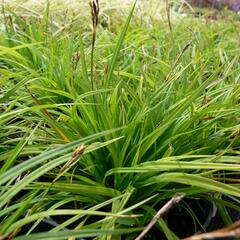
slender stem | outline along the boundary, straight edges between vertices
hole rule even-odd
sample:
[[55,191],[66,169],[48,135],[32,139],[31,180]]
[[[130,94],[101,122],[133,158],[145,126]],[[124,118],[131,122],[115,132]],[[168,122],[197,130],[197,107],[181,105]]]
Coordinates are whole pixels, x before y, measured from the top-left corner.
[[149,223],[146,227],[135,240],[139,240],[143,239],[143,238],[156,223],[159,219],[163,217],[168,211],[181,201],[184,196],[176,194],[176,195],[171,198],[157,213]]
[[171,39],[174,44],[173,31],[171,21],[170,9],[169,2],[170,1],[166,0],[166,8],[168,23],[171,34]]
[[[91,6],[92,24],[93,29],[92,32],[92,41],[91,58],[91,84],[92,92],[94,89],[94,53],[96,38],[98,22],[99,8],[99,4],[98,0],[94,0],[91,2],[89,2],[90,8]],[[94,107],[95,115],[98,122],[98,117],[97,113],[96,104]],[[93,97],[93,102],[96,103],[96,100],[94,94]],[[97,86],[97,81],[96,84]]]
[[196,235],[186,238],[182,239],[185,240],[192,240],[213,239],[225,239],[230,238],[239,239],[240,237],[240,221],[238,221],[233,224],[227,227],[216,230],[208,233],[204,233],[202,234]]
[[93,27],[92,34],[92,41],[91,58],[91,79],[92,91],[94,88],[94,51],[95,47],[96,37],[98,22],[99,8],[99,4],[98,0],[95,1],[97,2],[93,1],[89,3],[89,4],[91,8],[92,22]]

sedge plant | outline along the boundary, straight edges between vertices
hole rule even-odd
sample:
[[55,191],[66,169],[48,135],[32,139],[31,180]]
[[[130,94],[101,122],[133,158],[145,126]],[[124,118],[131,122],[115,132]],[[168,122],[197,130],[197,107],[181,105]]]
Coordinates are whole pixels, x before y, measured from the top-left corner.
[[[173,19],[169,30],[169,19],[144,21],[134,14],[135,2],[127,18],[113,22],[111,26],[101,22],[101,17],[109,12],[99,13],[98,1],[93,1],[92,6],[93,29],[86,26],[91,16],[83,20],[78,18],[62,26],[62,17],[52,19],[50,2],[46,4],[43,12],[39,17],[33,10],[20,8],[22,14],[6,5],[2,16],[4,29],[0,36],[0,127],[0,184],[0,236],[12,239],[76,239],[89,237],[99,239],[134,239],[153,217],[160,206],[177,193],[185,196],[176,211],[186,206],[196,227],[192,229],[192,233],[201,228],[198,214],[187,205],[188,201],[215,203],[225,224],[233,223],[226,207],[239,211],[238,200],[240,196],[239,179],[239,146],[240,78],[239,63],[240,49],[235,25],[231,21],[205,24],[200,18]],[[181,238],[169,225],[167,219],[160,219],[154,227],[169,240]],[[40,225],[45,221],[50,222],[50,228],[37,234]]]

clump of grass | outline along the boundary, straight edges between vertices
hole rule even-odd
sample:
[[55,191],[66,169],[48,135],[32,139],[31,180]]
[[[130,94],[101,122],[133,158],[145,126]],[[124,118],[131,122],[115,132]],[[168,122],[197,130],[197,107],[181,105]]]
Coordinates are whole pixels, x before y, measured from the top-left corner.
[[[134,6],[124,24],[118,25],[119,21],[111,26],[114,30],[100,24],[96,35],[97,20],[101,21],[101,12],[98,12],[98,6],[92,4],[93,32],[76,19],[67,27],[62,27],[50,18],[51,5],[47,4],[41,19],[31,15],[23,17],[6,7],[5,25],[7,31],[2,32],[0,37],[1,111],[0,119],[1,133],[0,158],[1,164],[0,175],[1,191],[0,200],[1,236],[19,239],[66,239],[70,237],[98,237],[98,239],[125,238],[134,239],[149,222],[161,206],[177,193],[183,194],[185,203],[179,203],[178,213],[188,200],[216,203],[224,222],[229,225],[231,221],[227,207],[239,210],[237,202],[228,202],[223,196],[240,197],[239,182],[237,178],[239,171],[239,107],[240,77],[238,65],[240,48],[235,26],[232,22],[215,22],[206,24],[202,19],[172,19],[170,33],[167,19],[143,22],[134,15]],[[164,233],[167,239],[179,239],[168,225],[168,219],[162,219],[156,222],[156,229]],[[36,233],[38,227],[49,215],[53,218],[51,222],[58,222],[47,232]],[[193,221],[197,226],[192,232],[200,228],[198,213],[187,207]],[[80,146],[84,146],[84,151],[74,156]],[[129,23],[133,16],[134,24]]]

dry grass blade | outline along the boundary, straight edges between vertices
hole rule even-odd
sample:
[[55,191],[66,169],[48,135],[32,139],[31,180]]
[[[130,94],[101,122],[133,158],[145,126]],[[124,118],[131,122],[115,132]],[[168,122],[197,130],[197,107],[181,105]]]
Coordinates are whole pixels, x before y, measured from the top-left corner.
[[239,239],[240,237],[240,220],[227,227],[223,228],[207,233],[197,235],[193,236],[183,239],[184,240],[202,240],[219,239],[223,239],[230,238]]
[[140,240],[144,238],[144,237],[149,231],[156,223],[156,222],[166,214],[168,213],[168,211],[181,201],[184,196],[185,195],[181,195],[177,194],[170,199],[157,213],[149,223],[146,227],[140,234],[140,235],[135,238],[135,240]]
[[[56,131],[61,137],[64,141],[68,142],[70,141],[69,139],[58,127],[54,126],[54,128]],[[35,106],[40,106],[42,105],[40,101],[35,97],[27,86],[25,86],[27,91],[32,98],[34,102],[37,105]],[[54,122],[55,121],[51,114],[48,112],[46,108],[40,108],[40,111],[50,120]]]
[[[27,86],[26,85],[26,90],[27,90],[29,94],[32,98],[34,102],[37,106],[41,106],[41,102],[35,97]],[[40,111],[47,117],[52,120],[54,120],[52,116],[50,114],[45,108],[41,108]]]
[[16,234],[18,232],[16,229],[15,231],[9,234],[2,236],[0,236],[0,240],[9,240],[13,239],[13,238]]

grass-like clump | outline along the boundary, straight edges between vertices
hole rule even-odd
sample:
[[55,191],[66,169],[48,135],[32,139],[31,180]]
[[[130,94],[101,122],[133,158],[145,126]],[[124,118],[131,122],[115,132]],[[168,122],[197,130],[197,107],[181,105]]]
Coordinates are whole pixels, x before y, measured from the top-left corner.
[[[154,239],[154,233],[169,240],[187,236],[205,228],[204,223],[213,203],[225,225],[232,224],[228,209],[239,211],[240,185],[239,178],[240,164],[240,68],[239,23],[234,16],[216,21],[207,18],[182,17],[176,13],[154,17],[151,12],[134,5],[132,9],[125,10],[105,7],[103,12],[97,1],[91,3],[91,8],[84,5],[83,15],[57,8],[57,14],[53,14],[51,4],[47,3],[38,12],[31,8],[6,4],[2,7],[0,42],[0,160],[0,239],[78,239],[90,237],[100,239],[135,239],[166,202],[177,194],[183,197],[170,214],[158,220],[145,239]],[[183,231],[178,232],[181,221]]]

